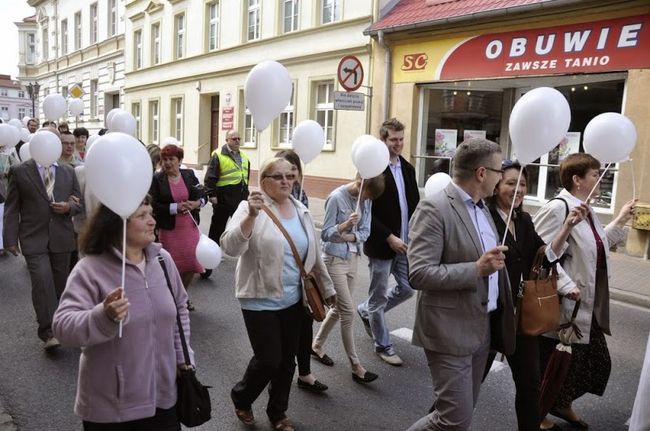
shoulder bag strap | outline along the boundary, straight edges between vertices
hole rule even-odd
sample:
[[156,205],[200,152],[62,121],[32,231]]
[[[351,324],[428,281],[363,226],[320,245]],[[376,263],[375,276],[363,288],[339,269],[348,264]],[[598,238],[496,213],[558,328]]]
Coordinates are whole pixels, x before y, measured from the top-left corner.
[[307,276],[303,263],[300,257],[297,249],[293,241],[288,233],[272,210],[263,204],[262,209],[269,217],[278,228],[281,232],[288,242],[297,265],[303,278]]
[[[176,320],[178,327],[182,346],[185,363],[188,366],[192,366],[189,355],[189,353],[182,325],[179,314],[176,308]],[[177,307],[176,303],[176,299],[171,286],[171,282],[169,276],[164,260],[164,259],[160,254],[157,257],[160,264],[164,273],[168,288],[171,294],[174,301],[174,306]]]

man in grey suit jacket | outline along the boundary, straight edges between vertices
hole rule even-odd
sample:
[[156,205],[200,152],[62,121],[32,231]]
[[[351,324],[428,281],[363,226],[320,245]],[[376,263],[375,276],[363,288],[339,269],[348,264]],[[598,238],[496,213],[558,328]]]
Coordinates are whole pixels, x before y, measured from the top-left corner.
[[[71,254],[75,246],[72,216],[83,210],[80,189],[73,168],[55,163],[48,168],[39,165],[33,159],[10,168],[8,192],[5,206],[4,227],[5,249],[13,254],[18,255],[18,242],[26,261],[32,284],[32,300],[38,323],[38,337],[45,342],[46,351],[58,347],[60,343],[52,336],[51,325],[53,315],[58,305],[58,299],[63,292],[70,269]],[[54,177],[54,185],[51,198],[47,193],[45,185],[45,177],[49,168]]]
[[431,372],[436,399],[433,412],[417,421],[409,430],[468,430],[477,399],[491,344],[506,354],[514,350],[515,331],[513,302],[505,267],[505,247],[498,246],[499,238],[491,217],[483,202],[484,197],[492,195],[495,186],[501,177],[501,149],[496,143],[482,139],[470,139],[459,145],[454,158],[453,181],[442,191],[420,202],[410,222],[408,258],[410,266],[409,280],[414,289],[418,290],[413,343],[424,348]]

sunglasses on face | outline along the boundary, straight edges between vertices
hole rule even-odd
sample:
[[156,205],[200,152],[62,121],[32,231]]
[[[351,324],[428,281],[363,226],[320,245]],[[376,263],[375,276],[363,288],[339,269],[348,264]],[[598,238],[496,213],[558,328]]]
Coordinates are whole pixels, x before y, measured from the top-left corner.
[[284,179],[290,182],[296,181],[295,180],[297,175],[289,173],[291,174],[281,174],[267,175],[263,178],[271,178],[275,180],[276,181],[281,181]]

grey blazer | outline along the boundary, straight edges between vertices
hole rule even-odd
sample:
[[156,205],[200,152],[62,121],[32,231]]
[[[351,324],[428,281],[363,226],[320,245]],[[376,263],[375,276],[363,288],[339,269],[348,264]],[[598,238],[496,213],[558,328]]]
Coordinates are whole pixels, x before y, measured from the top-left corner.
[[[418,291],[416,307],[416,316],[412,343],[428,350],[452,355],[465,356],[473,354],[481,345],[490,322],[490,316],[487,311],[488,291],[487,277],[480,277],[475,263],[482,254],[481,242],[464,203],[453,184],[449,184],[443,191],[420,202],[410,221],[408,256],[410,285]],[[499,271],[499,292],[498,309],[492,321],[492,347],[507,354],[514,352],[515,334],[515,319],[512,295],[506,270]],[[496,235],[496,229],[486,207],[484,212]]]
[[[52,211],[43,181],[38,171],[37,163],[32,159],[10,168],[8,193],[5,205],[4,224],[3,234],[5,246],[17,245],[20,240],[21,252],[25,255],[33,255],[45,253],[59,253],[72,252],[75,248],[72,216],[84,210],[79,185],[72,167],[60,164],[56,167],[55,184],[53,193],[55,201],[59,202],[68,201],[71,211],[67,214],[57,214]],[[71,199],[74,195],[78,200]]]

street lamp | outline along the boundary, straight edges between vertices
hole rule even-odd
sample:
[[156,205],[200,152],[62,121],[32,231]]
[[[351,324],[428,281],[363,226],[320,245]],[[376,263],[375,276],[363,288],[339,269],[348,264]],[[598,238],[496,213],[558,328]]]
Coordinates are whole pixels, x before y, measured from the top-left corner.
[[37,117],[35,109],[35,102],[38,97],[40,86],[38,83],[29,83],[27,86],[28,93],[30,98],[32,102],[32,117],[37,118]]

